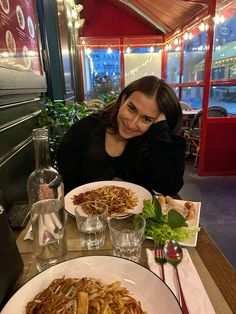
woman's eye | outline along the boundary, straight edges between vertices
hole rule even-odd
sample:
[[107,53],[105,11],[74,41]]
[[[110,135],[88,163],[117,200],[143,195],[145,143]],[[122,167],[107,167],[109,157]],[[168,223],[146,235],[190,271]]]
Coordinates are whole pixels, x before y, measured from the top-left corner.
[[136,109],[134,105],[130,103],[128,105],[128,109],[132,112],[134,112]]
[[142,119],[144,123],[148,123],[146,124],[153,122],[153,119],[150,118],[146,116],[145,115]]

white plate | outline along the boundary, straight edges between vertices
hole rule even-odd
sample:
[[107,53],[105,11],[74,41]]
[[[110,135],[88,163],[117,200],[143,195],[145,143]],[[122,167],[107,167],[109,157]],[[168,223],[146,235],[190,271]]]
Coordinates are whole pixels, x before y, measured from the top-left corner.
[[47,287],[53,279],[60,278],[65,275],[65,277],[78,277],[80,278],[85,276],[92,277],[99,279],[107,284],[120,279],[122,286],[125,286],[134,297],[141,302],[142,308],[150,314],[162,313],[163,314],[178,314],[182,312],[176,298],[168,287],[159,277],[144,267],[138,264],[125,259],[109,256],[88,256],[70,260],[59,264],[39,274],[29,281],[10,299],[1,312],[3,314],[10,314],[15,313],[17,308],[17,313],[21,314],[25,313],[25,305],[38,293]]
[[68,213],[74,216],[75,216],[75,209],[76,205],[73,204],[73,199],[74,195],[77,195],[84,192],[96,189],[102,187],[106,185],[111,185],[115,186],[122,187],[132,190],[136,195],[138,198],[138,203],[134,208],[133,210],[128,211],[128,213],[132,213],[137,214],[142,212],[143,206],[143,200],[152,200],[152,196],[150,192],[142,187],[138,185],[131,183],[123,181],[117,181],[114,180],[110,181],[99,181],[86,184],[78,187],[69,192],[65,197],[65,208]]
[[[201,206],[201,202],[194,202],[190,201],[194,204],[196,210],[193,219],[189,220],[186,220],[186,224],[187,223],[189,227],[199,227],[200,216]],[[196,247],[197,243],[198,233],[197,231],[194,236],[193,236],[189,239],[182,242],[180,242],[180,244],[186,247]],[[184,205],[186,201],[184,200],[175,200],[177,204],[181,204]]]
[[[199,227],[200,216],[201,206],[201,202],[194,202],[190,201],[194,204],[196,210],[193,219],[189,220],[186,220],[186,224],[187,223],[189,227]],[[187,247],[196,247],[197,243],[198,233],[197,231],[192,237],[187,240],[180,242],[181,245]],[[179,204],[184,205],[186,201],[187,200],[177,200],[175,199],[176,204]],[[147,237],[150,239],[151,239],[151,237]]]

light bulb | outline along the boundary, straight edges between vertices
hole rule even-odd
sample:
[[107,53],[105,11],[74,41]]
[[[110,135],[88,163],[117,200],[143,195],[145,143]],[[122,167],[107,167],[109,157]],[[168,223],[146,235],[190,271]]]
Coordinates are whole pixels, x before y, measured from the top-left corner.
[[188,32],[186,31],[183,37],[185,41],[186,40],[189,38]]
[[199,29],[202,33],[205,29],[205,26],[203,22],[201,22],[201,24],[199,25]]
[[129,47],[126,48],[126,53],[131,53],[131,48]]
[[149,50],[152,54],[154,51],[154,47],[152,45],[149,49]]
[[107,53],[110,54],[112,53],[112,50],[110,46],[107,50]]

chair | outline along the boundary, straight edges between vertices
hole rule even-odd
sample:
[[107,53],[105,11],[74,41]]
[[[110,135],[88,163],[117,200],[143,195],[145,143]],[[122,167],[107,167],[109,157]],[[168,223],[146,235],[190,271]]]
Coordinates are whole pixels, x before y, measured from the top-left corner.
[[189,104],[183,101],[180,101],[180,105],[182,110],[184,110],[188,111],[192,110],[192,106]]
[[[189,116],[188,115],[184,115],[183,113],[183,120],[182,133],[183,135],[184,130],[190,127],[190,124],[191,120]],[[181,101],[180,100],[180,105],[183,112],[183,110],[187,111],[191,111],[192,110],[192,106],[189,104],[185,102]]]
[[93,98],[95,99],[91,99],[87,104],[87,107],[91,109],[99,109],[105,106],[105,103],[101,100],[97,98]]
[[[201,132],[203,110],[200,110],[194,117],[191,124],[190,128],[185,130],[184,133],[184,137],[186,138],[188,155],[195,155],[194,167],[197,167],[198,160],[200,152]],[[220,106],[212,106],[208,108],[208,117],[226,117],[228,114],[226,109]]]

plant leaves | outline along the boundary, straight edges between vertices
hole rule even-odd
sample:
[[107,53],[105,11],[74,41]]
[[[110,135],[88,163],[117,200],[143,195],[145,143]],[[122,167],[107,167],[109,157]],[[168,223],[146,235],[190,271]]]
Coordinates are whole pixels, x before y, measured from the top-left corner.
[[155,218],[156,218],[155,220],[159,222],[163,221],[162,216],[163,218],[162,210],[161,206],[157,198],[155,196],[153,202],[155,213]]
[[173,209],[170,209],[167,216],[168,216],[168,223],[171,228],[175,228],[180,227],[184,225],[186,220],[185,219],[180,213]]

